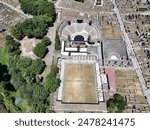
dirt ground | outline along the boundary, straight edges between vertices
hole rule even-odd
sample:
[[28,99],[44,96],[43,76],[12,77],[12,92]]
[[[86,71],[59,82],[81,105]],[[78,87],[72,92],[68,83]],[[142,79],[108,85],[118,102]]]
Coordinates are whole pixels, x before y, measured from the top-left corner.
[[143,93],[141,89],[140,84],[137,77],[135,70],[116,70],[116,79],[117,87],[120,91],[121,88],[122,91],[130,89],[131,90],[135,90],[136,94],[142,95],[143,97]]
[[64,92],[63,98],[63,102],[68,103],[97,103],[96,86],[96,79],[94,71],[95,67],[94,64],[66,64],[65,69]]
[[103,27],[102,25],[102,37],[105,38],[121,38],[121,32],[119,30],[115,29],[112,27],[108,25],[104,25]]
[[1,34],[0,35],[0,44],[4,43],[5,39],[5,36]]

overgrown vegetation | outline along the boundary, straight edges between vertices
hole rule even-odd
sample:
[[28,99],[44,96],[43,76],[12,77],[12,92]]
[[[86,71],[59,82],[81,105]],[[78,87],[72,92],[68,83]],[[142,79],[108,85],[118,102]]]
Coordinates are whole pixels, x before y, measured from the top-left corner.
[[34,49],[33,50],[34,54],[42,59],[45,57],[48,51],[48,49],[46,45],[41,43],[38,43]]
[[[11,55],[11,57],[9,60],[5,61],[5,65],[0,64],[0,101],[8,112],[49,112],[50,110],[50,93],[55,91],[59,84],[59,80],[56,77],[58,70],[58,68],[53,69],[47,77],[45,81],[43,83],[42,77],[39,76],[44,70],[46,66],[45,62],[39,59],[33,60],[29,58],[25,57],[20,57],[14,48],[12,51],[5,51],[7,52],[1,54],[4,54]],[[6,48],[12,44],[12,46],[16,46],[17,44],[17,48],[21,44],[14,40],[11,36],[7,36],[6,39]],[[50,41],[46,38],[44,38],[42,45],[48,45],[47,41]]]
[[16,24],[14,27],[12,27],[11,31],[14,37],[18,39],[19,40],[23,39],[26,36],[30,37],[28,38],[33,38],[33,37],[37,38],[41,38],[46,35],[47,31],[47,29],[50,25],[52,20],[50,17],[44,16],[36,16],[36,17],[29,19],[28,19],[21,23]]
[[33,18],[25,20],[24,22],[16,24],[14,27],[12,27],[11,31],[14,37],[20,40],[27,36],[30,38],[35,37],[40,39],[44,37],[47,32],[48,27],[53,25],[54,22],[56,18],[56,14],[54,4],[45,0],[20,0],[21,8],[24,12],[25,13],[33,15]]
[[0,63],[6,65],[7,65],[10,58],[10,56],[6,50],[5,48],[0,48]]
[[53,3],[49,2],[46,0],[20,0],[21,8],[26,14],[37,15],[43,15],[47,14],[46,15],[51,17],[52,19],[55,15],[55,7]]
[[34,54],[40,58],[43,59],[46,55],[48,52],[48,50],[47,45],[48,47],[51,43],[49,38],[48,37],[44,37],[41,41],[41,42],[37,44],[35,48],[33,50]]
[[56,78],[57,76],[58,71],[59,71],[58,67],[53,67],[55,68],[52,68],[51,72],[48,74],[44,82],[44,86],[50,93],[55,92],[58,87],[60,83],[60,79]]
[[20,43],[18,41],[14,40],[14,38],[12,36],[8,35],[7,37],[6,35],[6,40],[5,44],[6,46],[5,47],[7,51],[10,55],[19,55],[21,53],[20,50]]
[[[16,24],[11,30],[13,37],[9,35],[6,36],[6,40],[5,47],[0,49],[0,105],[4,106],[7,112],[50,112],[50,92],[54,92],[59,85],[59,81],[56,77],[58,70],[56,72],[56,69],[52,70],[44,82],[42,77],[40,76],[43,72],[46,66],[45,62],[40,59],[33,60],[29,58],[25,57],[20,57],[20,43],[17,41],[23,39],[26,35],[30,38],[34,37],[37,38],[42,39],[40,43],[34,48],[34,53],[41,58],[45,56],[48,50],[46,46],[51,44],[50,38],[44,37],[47,32],[48,27],[52,25],[55,20],[56,15],[54,5],[46,0],[20,0],[22,10],[26,13],[33,15],[33,18],[28,19],[21,23]],[[48,84],[48,80],[50,80],[50,84]]]
[[121,113],[125,108],[127,104],[127,103],[124,98],[124,97],[119,94],[116,94],[112,97],[114,98],[109,99],[107,102],[107,108],[108,112],[113,113]]
[[51,45],[51,42],[49,38],[48,37],[44,37],[41,41],[42,44],[46,44],[44,45],[47,46]]

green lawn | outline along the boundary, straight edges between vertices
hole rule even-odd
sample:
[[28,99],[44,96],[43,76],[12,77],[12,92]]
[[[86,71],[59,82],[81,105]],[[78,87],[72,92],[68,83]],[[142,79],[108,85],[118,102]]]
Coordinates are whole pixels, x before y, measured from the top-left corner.
[[10,57],[10,55],[6,52],[5,48],[0,48],[0,63],[6,65],[8,65],[8,61]]

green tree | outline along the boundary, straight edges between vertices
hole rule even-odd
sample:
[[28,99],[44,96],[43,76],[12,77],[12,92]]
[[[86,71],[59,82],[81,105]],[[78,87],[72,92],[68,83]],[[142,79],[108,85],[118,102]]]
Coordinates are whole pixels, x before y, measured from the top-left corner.
[[20,70],[16,69],[15,68],[12,72],[11,77],[11,82],[15,88],[17,90],[20,86],[25,85],[26,81],[25,80],[22,76]]
[[5,84],[9,83],[10,79],[10,75],[8,74],[8,70],[6,65],[2,65],[0,62],[0,82],[2,82],[2,80]]
[[57,88],[58,88],[60,83],[60,79],[57,78],[57,74],[59,70],[58,67],[54,67],[56,68],[52,68],[51,72],[48,74],[44,82],[44,85],[47,90],[52,93],[53,92],[55,92]]
[[41,43],[45,45],[46,46],[52,45],[51,44],[51,42],[49,38],[48,37],[44,37],[41,41]]
[[24,39],[24,35],[25,36],[23,32],[23,28],[22,23],[18,23],[13,27],[11,28],[11,32],[16,39],[21,40],[23,37]]
[[55,41],[55,48],[56,50],[60,50],[61,48],[61,43],[59,37],[58,32],[56,32]]
[[39,59],[35,59],[37,60],[33,60],[31,66],[30,67],[30,71],[31,71],[36,74],[41,74],[44,70],[46,66],[45,62]]
[[27,57],[20,57],[20,58],[17,63],[17,67],[21,70],[26,70],[29,66],[30,68],[30,66],[32,63],[32,59]]
[[52,20],[51,18],[45,15],[41,16],[36,16],[30,19],[28,19],[21,23],[16,24],[11,30],[11,32],[15,38],[20,40],[26,36],[28,36],[30,38],[34,37],[38,38],[42,38],[47,32],[47,29],[50,24],[51,24]]
[[8,35],[7,37],[6,35],[6,42],[5,43],[6,47],[5,47],[8,53],[12,55],[19,55],[20,53],[20,43],[15,40],[14,39],[12,36]]
[[46,0],[20,0],[21,8],[25,13],[33,15],[45,15],[45,14],[53,18],[54,16],[55,18],[55,7],[53,3],[49,2]]
[[112,113],[121,112],[124,110],[127,104],[127,103],[124,99],[124,97],[119,94],[116,94],[112,97],[114,98],[109,99],[107,102],[107,106],[108,112]]
[[33,50],[34,54],[41,58],[42,59],[45,57],[48,52],[48,48],[44,45],[46,44],[38,43],[40,44],[37,44],[35,48]]

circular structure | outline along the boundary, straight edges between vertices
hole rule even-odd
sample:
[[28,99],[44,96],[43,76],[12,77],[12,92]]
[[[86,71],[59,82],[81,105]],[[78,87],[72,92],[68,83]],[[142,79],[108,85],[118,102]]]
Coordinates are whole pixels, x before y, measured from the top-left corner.
[[108,55],[107,54],[108,59],[113,60],[121,60],[121,58],[119,54],[115,52],[110,52],[112,51],[111,49]]
[[104,58],[110,60],[120,60],[129,58],[127,56],[126,48],[126,44],[121,40],[117,39],[109,39],[105,40],[105,41],[103,45],[104,47]]
[[88,38],[90,35],[91,41],[96,41],[100,39],[100,33],[98,28],[90,21],[90,22],[85,21],[81,21],[81,19],[79,23],[78,20],[76,21],[63,21],[59,28],[60,38],[61,39],[67,41],[68,39],[68,35],[70,38],[70,40],[75,41],[88,41]]
[[117,60],[118,59],[116,55],[112,55],[110,58],[110,59],[115,60]]
[[84,37],[81,35],[77,35],[74,37],[74,41],[78,41],[76,42],[80,41],[84,41]]

